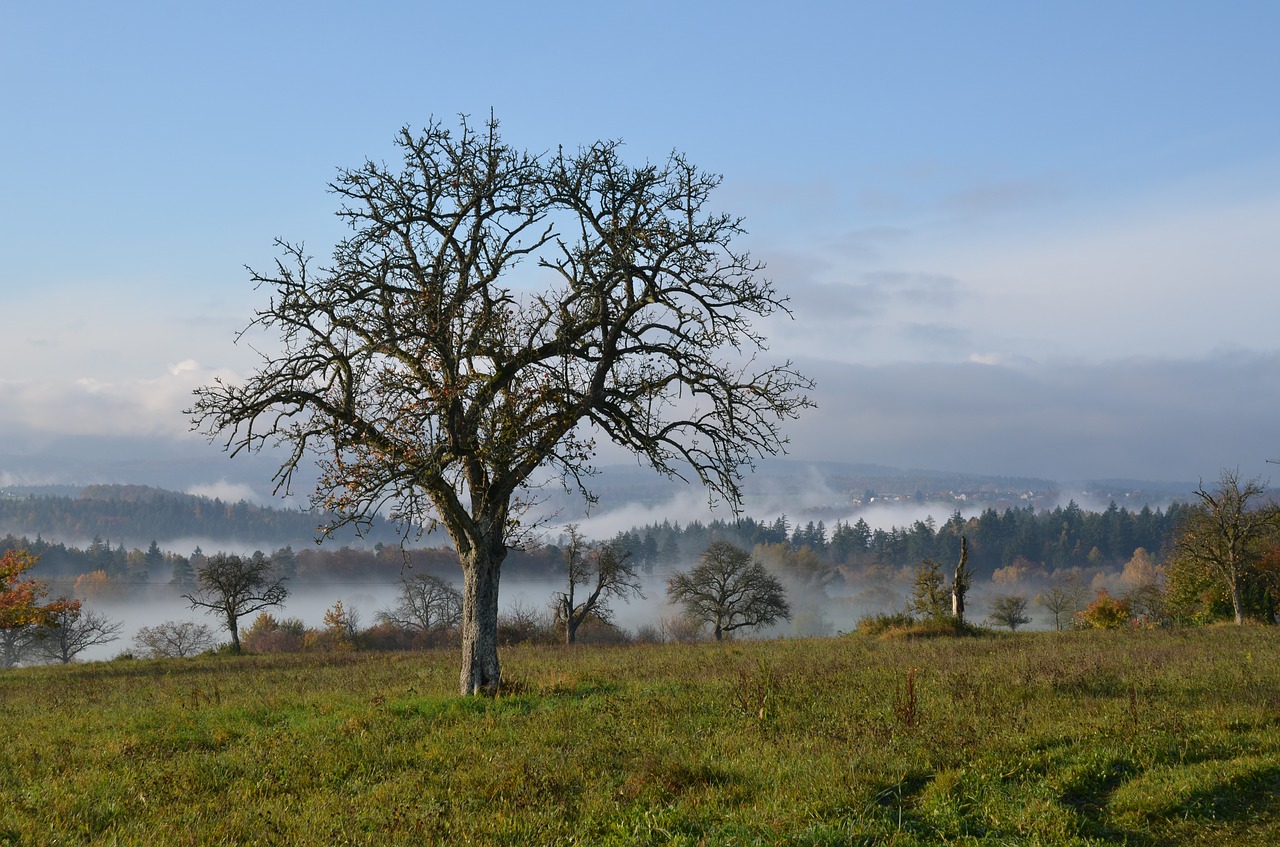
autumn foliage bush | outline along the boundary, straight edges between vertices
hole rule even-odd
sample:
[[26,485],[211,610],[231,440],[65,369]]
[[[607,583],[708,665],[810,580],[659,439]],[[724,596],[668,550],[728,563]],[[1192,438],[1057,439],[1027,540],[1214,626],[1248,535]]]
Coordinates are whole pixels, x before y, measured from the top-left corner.
[[1113,629],[1122,627],[1129,621],[1131,614],[1129,603],[1125,600],[1113,597],[1104,589],[1100,589],[1095,600],[1087,607],[1076,615],[1076,623],[1083,628],[1108,629]]

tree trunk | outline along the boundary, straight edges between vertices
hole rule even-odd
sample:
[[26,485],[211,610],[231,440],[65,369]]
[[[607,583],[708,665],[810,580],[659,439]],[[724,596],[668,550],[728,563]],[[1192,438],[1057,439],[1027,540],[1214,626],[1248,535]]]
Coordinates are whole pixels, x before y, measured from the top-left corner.
[[478,694],[492,696],[498,693],[501,679],[497,645],[498,594],[502,556],[490,554],[483,550],[474,550],[461,558],[464,578],[462,614],[462,659],[460,679],[460,692],[463,696]]
[[952,614],[960,624],[964,624],[965,598],[969,585],[969,574],[966,567],[968,554],[966,537],[961,535],[961,554],[953,575],[952,586]]
[[1233,579],[1230,584],[1230,591],[1236,625],[1243,626],[1245,622],[1245,617],[1240,585],[1238,579]]
[[228,628],[230,632],[232,641],[232,652],[237,655],[241,654],[241,644],[238,632],[238,619],[233,615],[228,614]]

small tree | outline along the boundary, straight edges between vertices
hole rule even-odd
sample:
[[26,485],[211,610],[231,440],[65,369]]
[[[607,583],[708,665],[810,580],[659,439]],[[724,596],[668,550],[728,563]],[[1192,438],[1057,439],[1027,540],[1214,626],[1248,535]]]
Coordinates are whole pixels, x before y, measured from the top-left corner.
[[359,616],[356,610],[346,608],[340,599],[325,612],[323,619],[324,629],[315,635],[314,644],[324,650],[343,652],[356,649],[359,632]]
[[215,645],[213,633],[207,626],[189,621],[167,621],[151,627],[141,627],[135,635],[135,649],[146,658],[182,658],[192,656],[209,649]]
[[1022,595],[1004,594],[993,598],[988,616],[988,620],[994,625],[1007,627],[1014,632],[1018,627],[1031,622],[1031,618],[1027,614],[1028,599]]
[[241,617],[269,607],[280,605],[288,595],[283,578],[273,578],[270,561],[263,557],[243,558],[239,556],[219,553],[209,558],[196,574],[197,591],[183,595],[194,609],[202,608],[211,614],[220,616],[232,639],[232,652],[241,653],[238,624]]
[[[631,555],[616,543],[590,544],[581,536],[578,526],[570,524],[566,529],[568,540],[564,550],[567,569],[567,586],[565,591],[555,593],[554,600],[557,617],[564,626],[566,644],[574,644],[578,628],[590,617],[605,623],[611,623],[613,614],[607,602],[611,598],[626,599],[631,596],[643,598],[638,577],[631,562]],[[583,594],[577,593],[581,586]]]
[[[1200,502],[1198,508],[1189,510],[1186,520],[1175,540],[1171,578],[1195,580],[1198,572],[1213,578],[1229,596],[1236,625],[1243,625],[1246,614],[1246,594],[1254,577],[1253,571],[1262,561],[1268,545],[1280,528],[1280,507],[1273,503],[1257,503],[1266,493],[1262,482],[1257,478],[1242,482],[1237,471],[1223,470],[1217,489],[1208,492],[1202,483],[1195,493]],[[1172,586],[1174,594],[1182,593],[1180,587]]]
[[63,597],[48,603],[42,602],[49,592],[42,581],[25,575],[38,562],[38,557],[23,549],[10,549],[0,556],[0,667],[10,667],[27,657],[44,629],[56,625],[62,615],[79,612],[81,602]]
[[56,615],[48,629],[41,634],[38,644],[39,652],[52,661],[70,663],[79,654],[91,647],[117,641],[123,628],[123,623],[113,621],[104,614],[91,609],[78,608],[72,609],[68,608],[61,611]]
[[454,586],[444,579],[428,574],[415,574],[411,576],[402,576],[400,593],[396,603],[388,609],[380,610],[375,617],[378,622],[416,632],[429,633],[457,629],[461,619],[462,595]]
[[1054,576],[1045,591],[1039,594],[1036,599],[1037,603],[1053,615],[1056,630],[1061,631],[1068,625],[1079,610],[1085,596],[1085,586],[1079,574],[1074,572]]
[[689,573],[677,573],[669,580],[667,593],[669,600],[681,606],[687,617],[711,625],[716,639],[721,640],[725,633],[742,628],[757,628],[790,619],[790,609],[783,584],[746,551],[726,541],[715,541],[701,554],[698,565]]
[[944,585],[944,580],[939,563],[929,558],[925,558],[917,566],[913,583],[912,592],[907,599],[907,611],[913,615],[932,620],[939,620],[947,614],[951,599]]

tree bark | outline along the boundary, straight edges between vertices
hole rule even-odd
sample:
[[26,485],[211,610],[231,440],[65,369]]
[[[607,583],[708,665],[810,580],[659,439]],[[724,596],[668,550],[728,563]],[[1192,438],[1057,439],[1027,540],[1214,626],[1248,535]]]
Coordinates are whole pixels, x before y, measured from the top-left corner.
[[465,696],[479,694],[493,696],[498,693],[501,680],[496,636],[501,555],[487,554],[482,550],[475,550],[461,557],[464,580],[462,619],[462,659],[460,679],[460,693]]

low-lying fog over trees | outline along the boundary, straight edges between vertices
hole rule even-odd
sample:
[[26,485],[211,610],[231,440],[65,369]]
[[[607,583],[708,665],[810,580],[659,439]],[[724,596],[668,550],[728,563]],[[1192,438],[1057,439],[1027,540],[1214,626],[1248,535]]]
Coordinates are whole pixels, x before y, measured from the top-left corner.
[[[666,591],[674,577],[691,571],[715,545],[734,545],[781,583],[790,615],[758,630],[764,636],[821,636],[854,629],[863,619],[880,618],[879,626],[955,615],[950,583],[963,545],[969,593],[965,620],[1010,628],[1190,624],[1237,618],[1237,599],[1244,619],[1274,621],[1280,589],[1280,544],[1274,500],[1255,482],[1226,472],[1215,486],[1203,486],[1196,502],[1159,509],[1085,511],[1079,507],[986,509],[970,518],[955,513],[942,524],[925,518],[906,527],[871,528],[864,520],[808,521],[740,519],[653,523],[594,540],[569,527],[509,556],[498,643],[567,641],[565,597],[569,593],[572,561],[579,563],[572,604],[579,614],[574,643],[683,640],[714,637],[713,622],[690,618]],[[454,551],[446,547],[403,548],[379,545],[365,548],[314,546],[248,554],[291,592],[281,605],[246,616],[240,636],[244,650],[413,649],[457,644],[461,597]],[[0,626],[4,665],[132,655],[174,655],[206,649],[228,632],[206,624],[185,598],[218,551],[179,553],[151,544],[147,550],[97,541],[83,548],[10,534],[0,539],[0,555],[30,555],[36,562],[22,572],[52,598],[65,597],[79,605],[39,625]],[[598,575],[582,557],[607,549],[605,560],[626,562],[625,594],[583,615],[583,600],[596,591]],[[1238,540],[1230,574],[1207,558],[1231,547]]]

